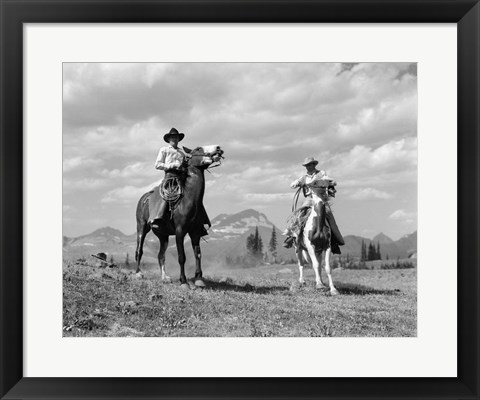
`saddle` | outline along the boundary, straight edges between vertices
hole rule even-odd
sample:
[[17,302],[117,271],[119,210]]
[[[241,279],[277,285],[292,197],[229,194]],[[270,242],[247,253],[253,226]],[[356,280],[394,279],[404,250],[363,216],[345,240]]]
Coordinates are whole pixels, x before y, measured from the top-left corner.
[[[295,211],[291,216],[291,222],[289,228],[291,231],[295,233],[297,245],[303,250],[307,250],[303,241],[303,233],[306,222],[311,212],[311,206],[306,207],[302,207]],[[339,245],[344,245],[345,243],[341,234],[331,213],[327,213],[325,221],[327,227],[330,231],[330,246],[333,254],[341,254]],[[311,237],[308,239],[312,241],[317,235],[321,234],[314,229],[311,233]],[[313,226],[317,226],[316,220]]]

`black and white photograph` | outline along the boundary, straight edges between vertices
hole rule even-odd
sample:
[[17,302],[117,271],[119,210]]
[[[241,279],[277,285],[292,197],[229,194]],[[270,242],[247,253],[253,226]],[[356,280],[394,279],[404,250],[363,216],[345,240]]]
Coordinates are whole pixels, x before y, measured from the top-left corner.
[[227,63],[63,63],[62,139],[63,143],[63,337],[417,337],[417,249],[418,143],[417,138],[418,102],[417,63],[402,62],[351,62],[329,63],[311,62]]

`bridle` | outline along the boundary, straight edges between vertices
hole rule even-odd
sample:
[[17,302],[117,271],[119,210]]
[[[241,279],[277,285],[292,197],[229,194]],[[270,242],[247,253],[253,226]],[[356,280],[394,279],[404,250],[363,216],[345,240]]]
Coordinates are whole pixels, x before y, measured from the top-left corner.
[[[212,152],[205,153],[199,154],[187,154],[188,162],[189,165],[190,163],[190,159],[194,157],[207,157],[213,159],[214,159],[215,156],[219,160],[215,161],[206,168],[207,170],[213,168],[217,167],[221,165],[222,165],[222,161],[220,161],[226,157],[223,157],[223,150],[219,149]],[[192,150],[194,151],[198,149],[199,148]]]

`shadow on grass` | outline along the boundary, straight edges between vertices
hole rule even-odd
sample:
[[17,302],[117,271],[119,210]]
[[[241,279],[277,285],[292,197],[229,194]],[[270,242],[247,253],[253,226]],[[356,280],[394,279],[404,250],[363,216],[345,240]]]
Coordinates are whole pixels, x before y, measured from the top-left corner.
[[212,290],[228,291],[243,292],[247,292],[259,294],[267,294],[279,292],[288,291],[290,288],[283,286],[255,286],[248,284],[243,285],[239,285],[229,281],[221,282],[204,279],[207,289]]
[[402,292],[398,289],[385,289],[381,290],[379,289],[375,289],[362,285],[346,284],[339,283],[335,285],[337,289],[341,295],[384,295],[395,296],[400,294]]

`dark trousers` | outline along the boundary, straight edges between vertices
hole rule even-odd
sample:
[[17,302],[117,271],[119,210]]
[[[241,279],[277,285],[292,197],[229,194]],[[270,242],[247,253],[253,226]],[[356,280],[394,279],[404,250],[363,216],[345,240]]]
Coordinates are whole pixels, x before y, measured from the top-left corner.
[[344,245],[345,243],[344,239],[336,223],[335,219],[331,210],[329,206],[326,209],[326,216],[327,222],[330,227],[332,235],[332,237],[338,245]]
[[184,185],[185,175],[183,171],[179,170],[166,170],[164,179],[159,186],[154,189],[155,193],[154,197],[156,201],[150,203],[150,222],[163,219],[165,215],[167,208],[168,204],[159,194],[162,186],[165,181],[170,178],[178,178],[182,186]]

